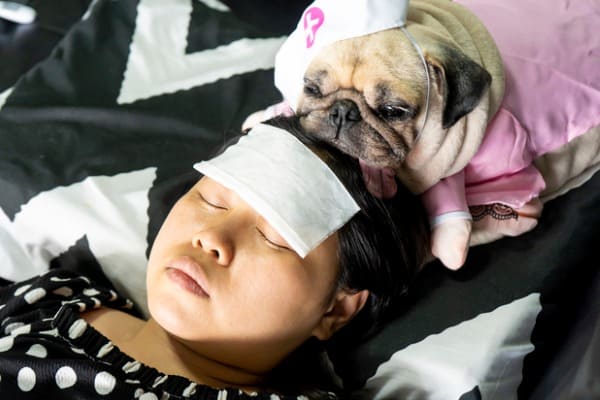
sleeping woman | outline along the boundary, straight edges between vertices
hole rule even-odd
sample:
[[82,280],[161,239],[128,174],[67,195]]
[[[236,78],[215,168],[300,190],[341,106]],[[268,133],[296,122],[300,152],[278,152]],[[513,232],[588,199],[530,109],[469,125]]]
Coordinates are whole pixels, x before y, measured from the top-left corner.
[[321,387],[307,378],[317,365],[307,364],[307,355],[317,346],[342,333],[358,341],[373,333],[404,293],[424,259],[428,245],[426,218],[418,200],[402,189],[393,199],[381,200],[369,195],[355,160],[326,145],[304,136],[296,119],[279,118],[257,126],[217,156],[194,166],[203,176],[175,203],[158,233],[149,256],[146,279],[150,319],[141,319],[131,313],[132,302],[113,290],[99,285],[87,278],[64,270],[52,270],[44,275],[0,289],[0,397],[8,399],[183,399],[297,399],[334,397],[334,387]]

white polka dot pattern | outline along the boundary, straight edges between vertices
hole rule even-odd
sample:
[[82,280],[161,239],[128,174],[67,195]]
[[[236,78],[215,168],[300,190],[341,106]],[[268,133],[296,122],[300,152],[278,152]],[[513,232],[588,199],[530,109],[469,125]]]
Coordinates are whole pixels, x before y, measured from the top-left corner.
[[73,353],[81,354],[85,354],[85,350],[81,349],[82,348],[71,347],[71,351],[75,352]]
[[185,388],[182,395],[185,397],[190,397],[195,393],[197,384],[194,383],[190,383],[186,389]]
[[40,331],[40,334],[56,337],[58,336],[58,329],[56,328],[53,329],[44,331]]
[[94,387],[97,393],[101,395],[106,395],[112,392],[116,384],[116,380],[114,376],[107,372],[99,372],[96,376],[94,380]]
[[10,331],[10,334],[15,337],[19,335],[26,334],[30,333],[31,329],[31,325],[27,324],[20,324],[22,325],[15,328]]
[[99,295],[97,294],[101,294],[100,293],[97,289],[93,288],[88,288],[90,289],[85,289],[83,292],[83,294],[89,297]]
[[86,321],[82,319],[78,319],[73,323],[69,329],[69,336],[71,339],[75,339],[81,336],[85,331],[87,327],[87,325]]
[[29,304],[33,304],[45,297],[46,293],[45,289],[41,288],[36,288],[26,293],[24,296],[25,301]]
[[164,382],[168,377],[164,375],[156,378],[152,386],[155,388]]
[[136,361],[131,361],[133,362],[127,362],[122,368],[125,373],[133,373],[139,370],[141,366],[141,364],[140,363]]
[[1,338],[0,339],[0,352],[3,352],[11,350],[13,346],[14,342],[14,337],[12,336],[6,336]]
[[17,377],[17,384],[20,390],[24,392],[28,392],[32,390],[36,383],[36,375],[32,368],[24,367],[19,370]]
[[31,284],[26,284],[28,285],[24,285],[16,289],[14,293],[15,296],[19,296],[27,291],[31,286]]
[[47,351],[45,347],[39,344],[33,344],[26,353],[27,355],[38,358],[42,358],[42,359],[47,357]]
[[91,282],[88,278],[84,276],[81,276],[78,278],[84,281],[88,284],[92,283]]
[[6,335],[12,334],[12,331],[16,329],[25,325],[23,322],[16,322],[6,325],[5,330],[4,330]]
[[104,357],[107,354],[114,349],[114,346],[112,342],[108,342],[100,348],[97,354],[97,357],[100,358]]
[[57,386],[61,389],[66,389],[75,385],[77,381],[77,376],[73,368],[66,366],[62,366],[64,367],[59,368],[55,375],[55,379]]
[[54,276],[50,278],[51,281],[56,282],[67,282],[72,280],[72,278],[62,278]]

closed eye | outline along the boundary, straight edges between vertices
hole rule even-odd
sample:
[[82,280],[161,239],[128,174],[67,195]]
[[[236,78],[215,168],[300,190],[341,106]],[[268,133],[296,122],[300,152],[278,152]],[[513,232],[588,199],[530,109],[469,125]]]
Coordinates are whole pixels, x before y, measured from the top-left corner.
[[306,95],[312,97],[319,98],[323,96],[318,84],[310,80],[305,78],[304,81],[304,85],[303,90]]
[[216,204],[216,203],[209,201],[204,197],[200,191],[198,191],[198,194],[202,202],[209,206],[209,207],[220,210],[227,210],[228,208],[224,206]]
[[257,227],[256,228],[257,232],[261,238],[265,241],[267,245],[275,249],[276,250],[286,250],[291,251],[291,249],[285,245],[279,244],[271,240]]
[[401,105],[384,104],[384,105],[377,107],[377,114],[382,118],[386,120],[405,120],[414,117],[415,113],[413,109],[407,106]]

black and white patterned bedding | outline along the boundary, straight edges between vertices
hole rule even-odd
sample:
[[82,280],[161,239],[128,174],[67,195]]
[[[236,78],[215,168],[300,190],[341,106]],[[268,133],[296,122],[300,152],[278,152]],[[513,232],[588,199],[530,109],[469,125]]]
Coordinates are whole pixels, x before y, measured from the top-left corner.
[[[10,281],[21,280],[60,265],[86,271],[100,279],[106,279],[137,302],[141,314],[145,313],[144,272],[147,252],[168,209],[196,173],[190,167],[236,133],[247,115],[281,99],[273,84],[273,56],[285,37],[272,34],[275,30],[240,18],[221,2],[204,0],[150,0],[128,1],[97,0],[48,57],[0,96],[0,278]],[[566,343],[584,300],[598,295],[598,250],[600,235],[600,177],[597,173],[581,186],[547,203],[538,228],[523,236],[505,239],[471,249],[467,263],[459,272],[449,272],[436,263],[426,266],[406,305],[391,324],[369,342],[349,352],[331,349],[330,357],[340,379],[364,399],[503,399],[530,398],[558,350]]]

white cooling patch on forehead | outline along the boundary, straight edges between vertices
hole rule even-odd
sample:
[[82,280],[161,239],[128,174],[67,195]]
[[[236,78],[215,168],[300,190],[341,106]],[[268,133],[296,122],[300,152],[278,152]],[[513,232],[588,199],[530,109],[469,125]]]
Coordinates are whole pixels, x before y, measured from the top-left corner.
[[264,124],[259,124],[237,142],[215,158],[195,164],[195,169],[233,191],[260,214],[283,237],[293,250],[303,258],[323,241],[347,222],[359,211],[359,207],[348,191],[329,167],[314,153],[291,134],[285,130]]

